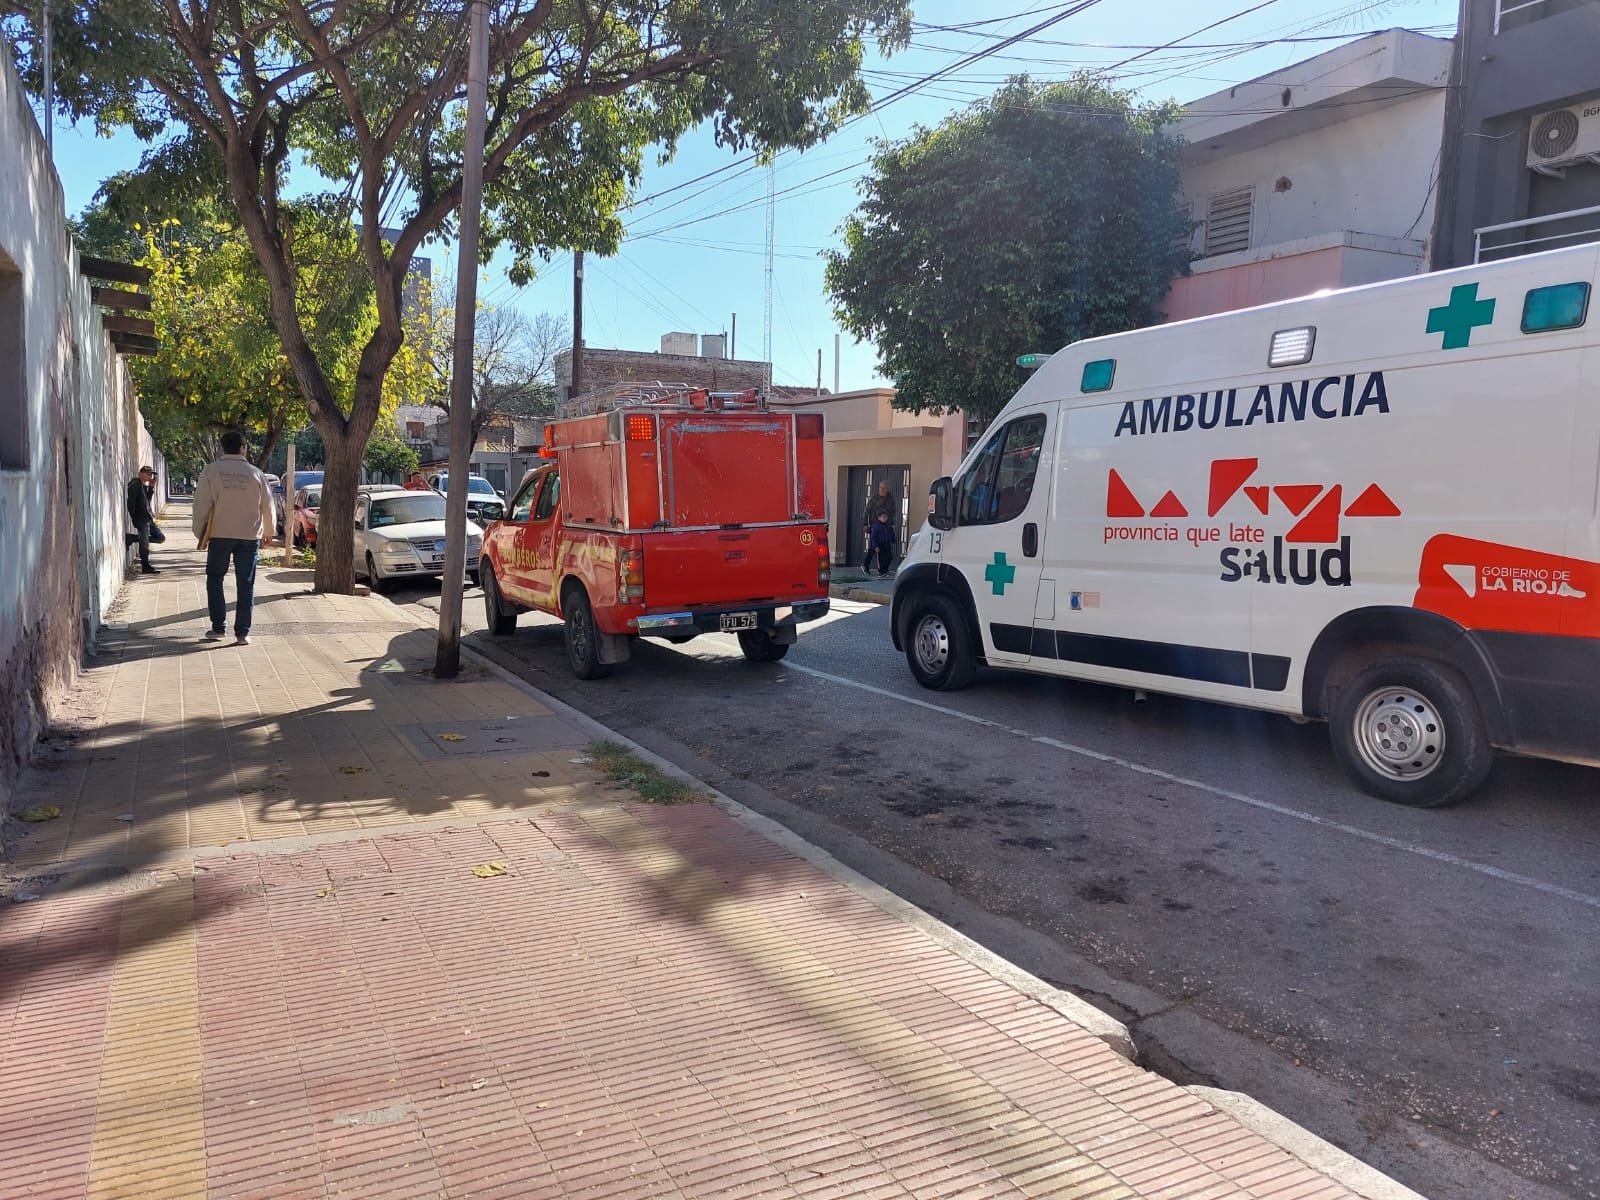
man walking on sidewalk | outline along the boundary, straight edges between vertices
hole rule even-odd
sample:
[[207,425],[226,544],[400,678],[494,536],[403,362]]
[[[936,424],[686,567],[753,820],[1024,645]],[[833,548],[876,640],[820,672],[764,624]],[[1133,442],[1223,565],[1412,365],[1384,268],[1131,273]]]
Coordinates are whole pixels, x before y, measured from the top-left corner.
[[227,610],[223,583],[231,562],[237,589],[234,633],[238,645],[249,645],[253,611],[253,592],[259,547],[273,545],[275,513],[273,497],[264,475],[244,458],[242,434],[230,431],[221,437],[222,455],[203,470],[194,493],[193,528],[201,547],[207,549],[206,584],[210,627],[203,640],[217,642],[226,636]]
[[127,486],[126,501],[128,516],[135,532],[132,539],[137,541],[142,574],[160,573],[150,561],[150,545],[164,543],[165,535],[155,523],[151,504],[155,474],[151,466],[142,466]]

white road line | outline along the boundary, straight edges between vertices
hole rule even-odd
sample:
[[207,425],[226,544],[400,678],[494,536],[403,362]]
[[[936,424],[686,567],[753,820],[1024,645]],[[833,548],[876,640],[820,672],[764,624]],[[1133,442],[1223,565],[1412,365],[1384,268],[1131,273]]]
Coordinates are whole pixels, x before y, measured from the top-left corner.
[[1183,786],[1400,851],[1595,908],[1600,908],[1600,896],[1588,894],[1417,844],[1274,803],[1100,751],[1028,731],[942,705],[787,661],[784,668],[978,725],[1002,731],[1045,746]]

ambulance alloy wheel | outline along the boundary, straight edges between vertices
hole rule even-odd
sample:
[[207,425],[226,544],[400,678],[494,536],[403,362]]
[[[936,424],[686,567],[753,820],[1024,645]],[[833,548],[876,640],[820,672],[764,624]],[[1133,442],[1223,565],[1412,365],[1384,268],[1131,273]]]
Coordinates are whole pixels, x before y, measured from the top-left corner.
[[790,648],[788,644],[782,644],[760,629],[741,631],[737,634],[740,647],[747,660],[760,663],[775,662],[784,658]]
[[913,675],[922,686],[935,690],[960,690],[972,682],[976,672],[976,660],[965,618],[956,602],[944,595],[930,594],[919,598],[912,602],[904,640],[908,663]]
[[611,674],[612,666],[601,662],[599,656],[599,634],[586,593],[580,585],[573,585],[564,593],[563,606],[565,617],[565,645],[570,667],[578,679],[589,680],[603,678]]
[[1494,758],[1481,713],[1464,678],[1449,666],[1422,658],[1397,658],[1371,663],[1340,691],[1330,725],[1335,752],[1351,775],[1369,792],[1391,802],[1418,807],[1442,806],[1464,799],[1484,782]]
[[496,636],[510,636],[516,631],[517,613],[505,611],[492,568],[484,567],[481,572],[481,576],[487,627],[490,633]]

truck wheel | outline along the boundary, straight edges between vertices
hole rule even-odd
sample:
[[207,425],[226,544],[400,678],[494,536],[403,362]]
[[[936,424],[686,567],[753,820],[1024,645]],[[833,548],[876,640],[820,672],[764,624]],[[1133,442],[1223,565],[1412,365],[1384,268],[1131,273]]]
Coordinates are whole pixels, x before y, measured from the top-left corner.
[[1463,676],[1446,665],[1422,658],[1397,658],[1371,663],[1340,691],[1330,724],[1334,750],[1346,769],[1366,791],[1388,801],[1414,807],[1442,806],[1464,799],[1481,785],[1492,767],[1493,753],[1481,713]]
[[503,607],[496,579],[492,569],[484,568],[481,572],[486,621],[489,632],[496,636],[509,636],[515,633],[517,618],[516,612],[507,612]]
[[577,678],[584,680],[603,678],[611,674],[612,666],[601,662],[599,656],[599,634],[586,593],[581,586],[573,586],[566,593],[563,601],[565,645],[570,667]]
[[737,636],[740,647],[748,661],[762,663],[775,662],[784,658],[790,648],[788,644],[780,643],[760,629],[739,631]]
[[907,624],[906,655],[912,674],[922,686],[935,690],[959,690],[971,684],[976,674],[976,658],[965,619],[957,604],[946,596],[934,594],[922,597],[913,603]]

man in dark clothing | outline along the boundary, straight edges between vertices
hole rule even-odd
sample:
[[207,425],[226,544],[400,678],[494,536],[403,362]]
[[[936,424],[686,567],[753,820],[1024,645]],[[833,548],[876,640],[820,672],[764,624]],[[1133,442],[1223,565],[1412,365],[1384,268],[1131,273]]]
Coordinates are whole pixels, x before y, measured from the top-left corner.
[[126,501],[129,520],[134,530],[129,539],[138,543],[142,574],[160,573],[150,561],[150,545],[165,543],[165,535],[155,523],[152,505],[156,475],[150,466],[142,466],[137,475],[127,486]]

